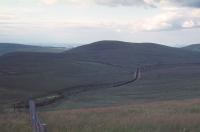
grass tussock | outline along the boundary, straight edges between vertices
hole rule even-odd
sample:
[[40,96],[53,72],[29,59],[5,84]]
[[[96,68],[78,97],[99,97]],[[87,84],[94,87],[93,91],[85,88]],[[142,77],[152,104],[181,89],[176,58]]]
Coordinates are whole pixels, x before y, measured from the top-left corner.
[[[82,109],[68,110],[53,111],[45,112],[41,112],[40,116],[43,120],[48,126],[48,132],[200,132],[200,99],[195,99],[197,100],[177,101],[159,102],[128,105],[111,107]],[[0,130],[3,132],[27,132],[31,131],[30,123],[28,115],[24,114],[11,114],[5,115],[0,115]]]

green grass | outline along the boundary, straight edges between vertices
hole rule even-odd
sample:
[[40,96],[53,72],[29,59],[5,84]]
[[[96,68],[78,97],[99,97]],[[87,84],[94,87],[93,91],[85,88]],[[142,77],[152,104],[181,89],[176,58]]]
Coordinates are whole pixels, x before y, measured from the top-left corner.
[[[111,83],[115,81],[124,80],[129,79],[130,75],[128,71],[119,69],[119,68],[106,65],[97,63],[85,62],[70,60],[61,59],[56,61],[55,63],[53,59],[51,60],[44,60],[41,64],[33,62],[29,63],[23,63],[23,64],[19,62],[18,67],[15,67],[15,65],[10,66],[5,66],[4,68],[0,68],[0,72],[3,71],[14,71],[18,74],[10,74],[6,73],[0,76],[0,105],[16,102],[17,100],[21,100],[29,98],[35,96],[45,95],[49,93],[63,89],[67,89],[73,86],[85,85],[92,84],[97,84],[95,85],[106,83]],[[107,76],[108,73],[112,76]]]
[[200,95],[200,87],[199,89],[200,84],[199,80],[200,76],[200,72],[199,65],[193,65],[187,66],[178,66],[166,68],[161,68],[155,69],[151,71],[142,72],[142,76],[141,79],[133,83],[124,86],[118,87],[109,87],[101,89],[97,89],[84,92],[69,96],[68,97],[66,93],[66,98],[57,104],[53,105],[53,108],[49,108],[55,110],[68,108],[72,109],[74,108],[93,107],[117,105],[127,104],[135,102],[147,102],[165,100],[180,100],[194,98],[198,98]]
[[200,104],[196,105],[194,105],[190,108],[187,109],[188,112],[195,113],[200,113]]

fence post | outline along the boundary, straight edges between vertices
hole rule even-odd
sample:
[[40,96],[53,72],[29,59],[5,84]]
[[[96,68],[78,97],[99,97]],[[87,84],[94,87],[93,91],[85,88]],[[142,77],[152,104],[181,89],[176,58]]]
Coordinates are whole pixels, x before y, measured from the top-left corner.
[[46,124],[42,124],[43,128],[42,126],[43,130],[43,132],[47,132],[47,125]]
[[33,132],[47,132],[47,125],[46,124],[42,124],[36,111],[36,106],[34,101],[33,100],[29,100],[29,110],[31,118],[32,125],[33,129]]
[[36,119],[36,115],[35,104],[33,100],[29,100],[29,109],[31,120],[32,125],[33,129],[34,132],[37,132],[37,126]]

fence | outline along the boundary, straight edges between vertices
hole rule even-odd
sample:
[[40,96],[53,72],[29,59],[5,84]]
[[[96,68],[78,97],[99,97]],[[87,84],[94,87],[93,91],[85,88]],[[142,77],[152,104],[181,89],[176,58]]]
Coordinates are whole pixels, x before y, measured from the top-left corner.
[[40,118],[39,117],[37,112],[36,111],[36,106],[34,101],[32,100],[30,100],[29,103],[29,108],[31,120],[33,129],[33,132],[47,132],[47,125],[41,122]]

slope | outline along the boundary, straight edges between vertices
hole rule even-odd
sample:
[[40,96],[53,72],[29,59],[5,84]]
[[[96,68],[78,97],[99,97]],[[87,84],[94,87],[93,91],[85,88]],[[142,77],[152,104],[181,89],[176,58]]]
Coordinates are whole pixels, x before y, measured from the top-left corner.
[[55,53],[53,52],[57,53],[62,52],[66,50],[66,48],[62,47],[43,47],[39,46],[25,45],[21,44],[5,43],[0,43],[0,55],[7,54],[5,53],[18,52],[51,52]]
[[[102,41],[78,47],[62,53],[41,53],[25,52],[11,53],[0,57],[0,85],[2,104],[6,101],[9,102],[12,100],[28,98],[32,96],[44,95],[53,92],[61,91],[65,93],[67,99],[71,90],[81,89],[85,91],[97,91],[99,90],[105,94],[106,89],[111,87],[109,85],[117,82],[122,82],[130,80],[133,76],[134,71],[139,67],[143,67],[156,66],[156,68],[163,65],[186,65],[189,63],[196,65],[200,62],[199,58],[200,56],[199,52],[186,51],[182,49],[174,48],[156,44],[148,43],[132,43],[116,41]],[[111,94],[116,92],[120,93],[122,89],[126,91],[125,86],[122,86],[113,88]],[[166,70],[165,66],[160,68],[162,72]],[[186,71],[180,70],[184,73],[192,68],[189,66]],[[182,80],[190,79],[190,76],[186,77]],[[148,86],[145,86],[144,90],[148,89]],[[156,77],[152,80],[156,82]],[[177,83],[172,83],[172,87]],[[72,95],[76,98],[77,98],[77,95]],[[152,94],[148,92],[144,94]],[[103,101],[107,101],[105,97]],[[120,91],[116,89],[121,88]],[[169,78],[163,78],[167,80]],[[151,86],[155,87],[156,85]]]
[[199,53],[200,49],[200,44],[194,44],[187,46],[183,47],[183,49],[194,51],[198,51]]
[[187,51],[178,48],[174,48],[156,44],[150,43],[132,43],[116,41],[100,41],[87,45],[81,46],[65,52],[65,54],[70,55],[78,59],[84,60],[97,61],[99,62],[122,66],[126,68],[135,68],[139,66],[149,65],[162,64],[170,64],[183,63],[187,63],[200,62],[199,58],[200,54],[195,52]]
[[70,89],[71,87],[87,85],[97,85],[101,84],[112,83],[115,81],[121,81],[126,80],[131,77],[131,73],[126,70],[121,68],[103,64],[84,61],[78,61],[67,57],[63,57],[61,54],[43,53],[32,53],[25,52],[21,53],[15,53],[7,54],[1,57],[0,58],[0,93],[1,101],[0,103],[5,104],[6,102],[10,102],[22,99],[26,99],[32,97],[41,95],[45,95],[52,92],[56,92],[60,90]]

